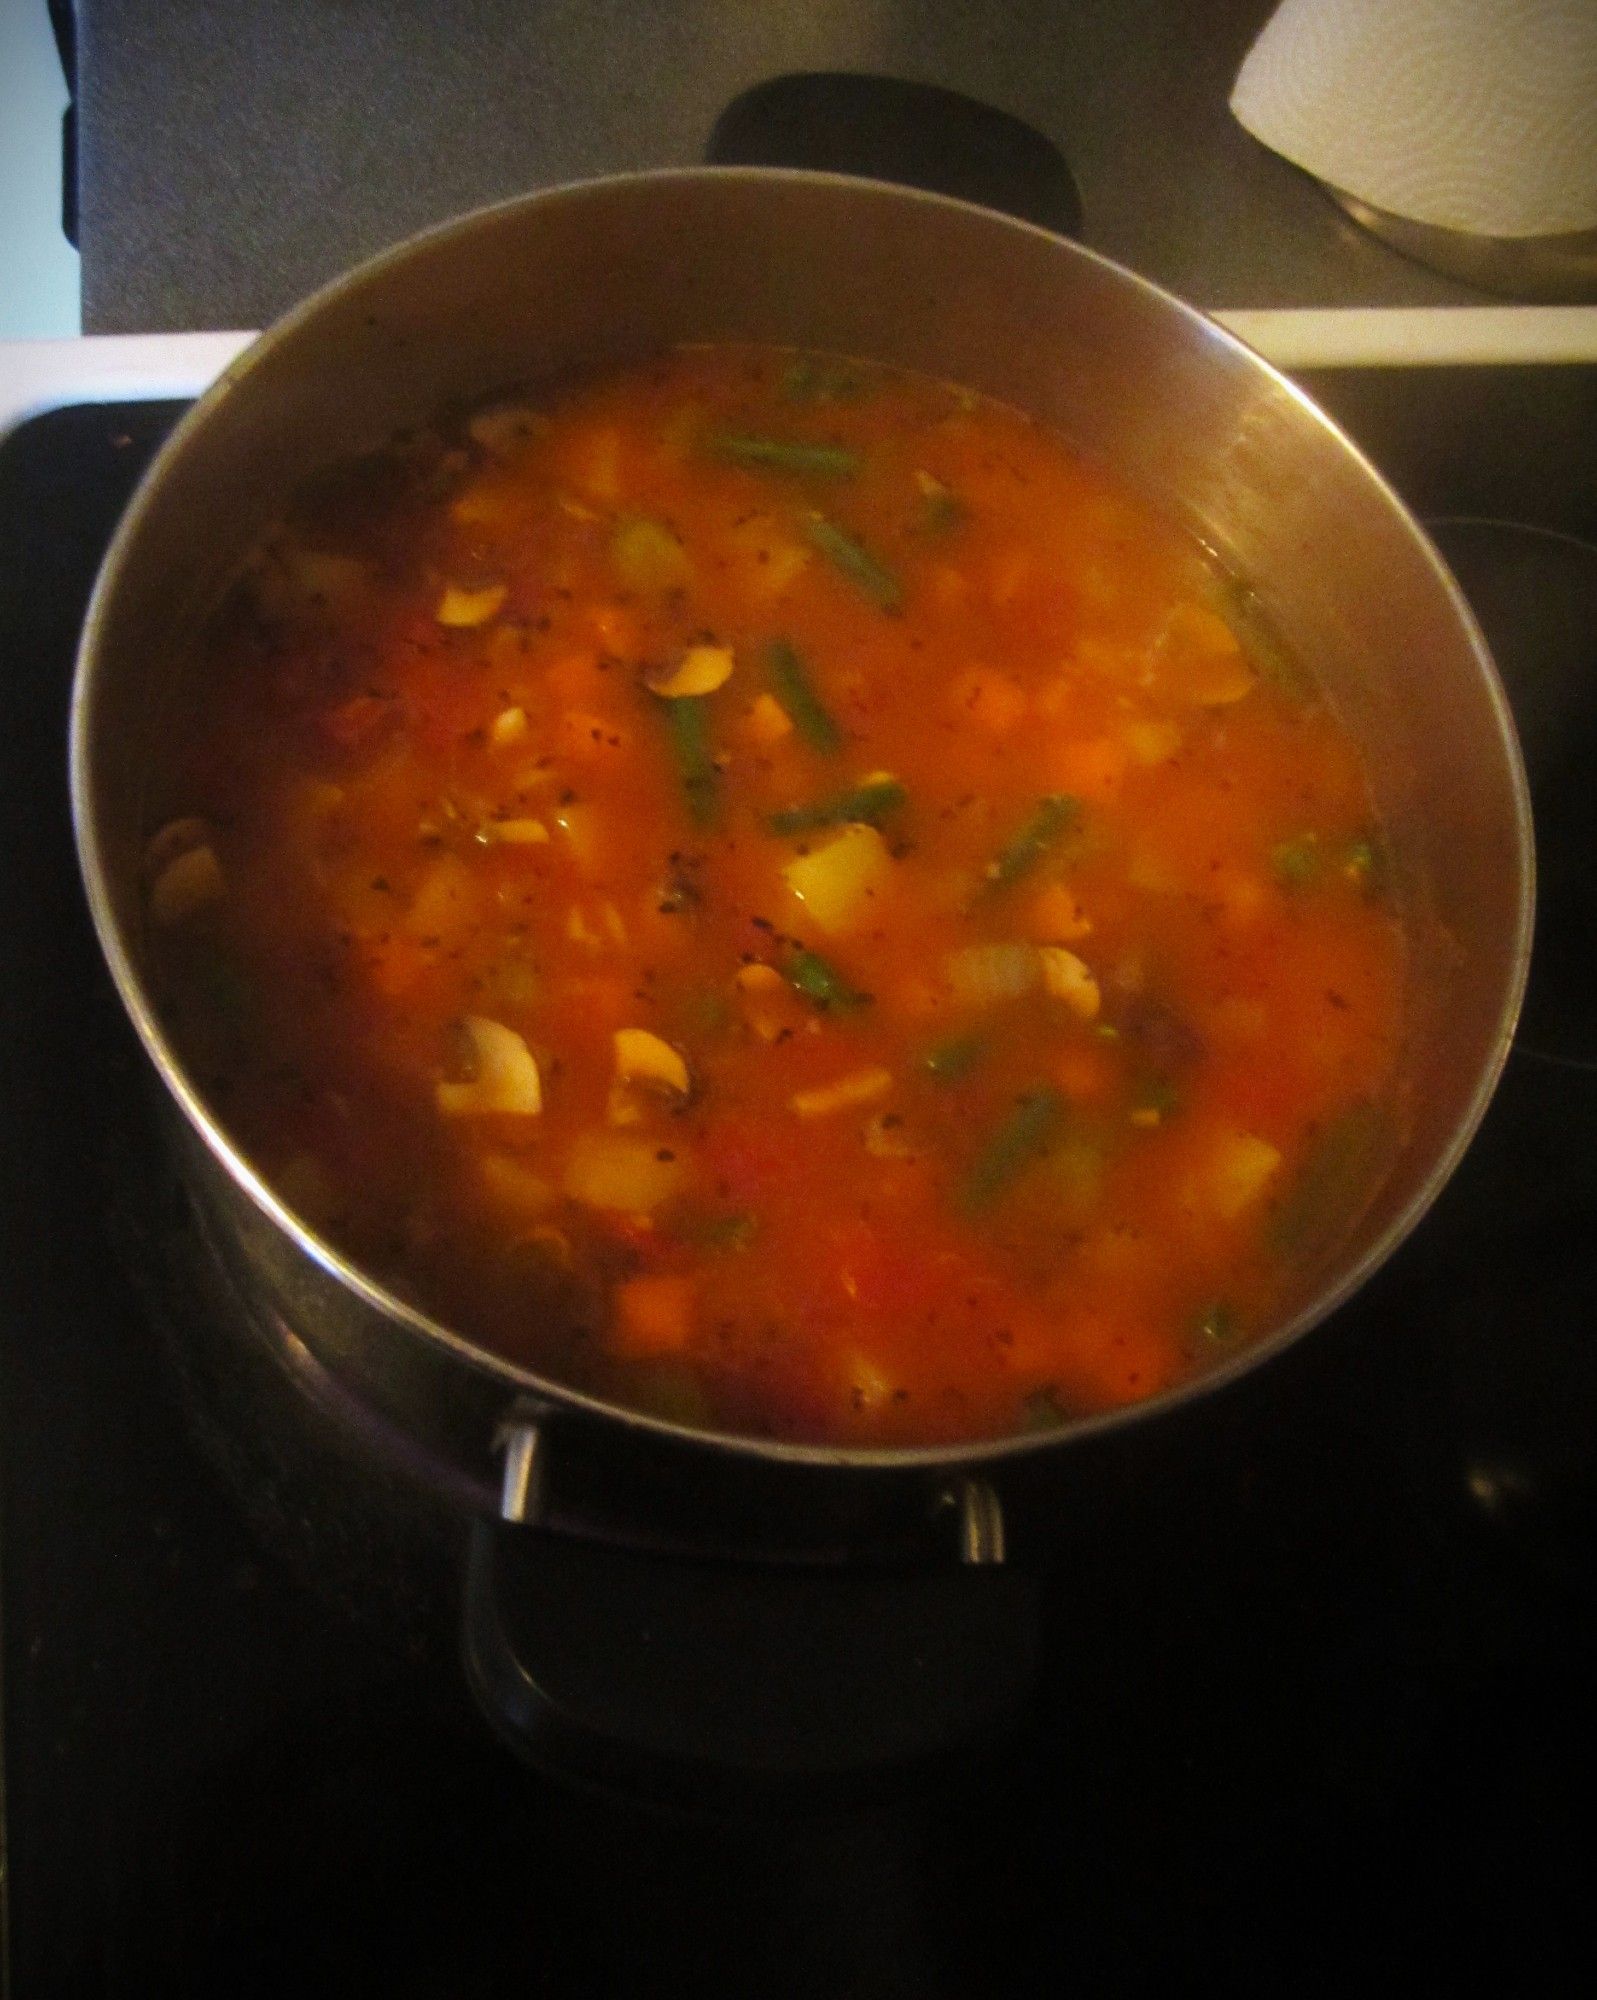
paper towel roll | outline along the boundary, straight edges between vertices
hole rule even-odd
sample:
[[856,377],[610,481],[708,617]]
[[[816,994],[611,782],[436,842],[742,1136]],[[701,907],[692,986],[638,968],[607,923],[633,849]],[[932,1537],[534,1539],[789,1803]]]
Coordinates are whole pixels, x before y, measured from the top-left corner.
[[1597,228],[1597,0],[1283,0],[1242,64],[1230,102],[1238,121],[1260,141],[1326,183],[1379,210],[1433,227],[1499,238],[1558,236]]

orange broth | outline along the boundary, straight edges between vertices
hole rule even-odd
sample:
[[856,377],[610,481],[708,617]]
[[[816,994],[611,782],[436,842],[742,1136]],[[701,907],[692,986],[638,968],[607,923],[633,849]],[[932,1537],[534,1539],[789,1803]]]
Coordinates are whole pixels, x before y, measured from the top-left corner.
[[177,750],[177,819],[154,834],[148,860],[150,927],[169,1026],[225,1125],[304,1220],[398,1291],[493,1350],[611,1398],[695,1423],[802,1440],[907,1444],[993,1436],[1149,1397],[1267,1331],[1342,1155],[1390,1084],[1402,1019],[1404,952],[1357,750],[1322,698],[1236,615],[1236,594],[1193,540],[1022,414],[914,374],[772,349],[704,346],[439,426],[320,482],[253,557],[205,633]]

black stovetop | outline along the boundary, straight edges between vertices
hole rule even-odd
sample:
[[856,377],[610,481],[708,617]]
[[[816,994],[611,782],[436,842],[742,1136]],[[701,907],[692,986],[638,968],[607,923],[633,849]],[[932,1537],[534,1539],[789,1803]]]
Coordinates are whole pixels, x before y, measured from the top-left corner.
[[1533,1991],[1594,1953],[1588,1918],[1592,1687],[1597,1686],[1597,1025],[1585,968],[1592,907],[1590,776],[1597,744],[1597,559],[1563,537],[1597,540],[1597,368],[1328,373],[1313,382],[1427,515],[1507,517],[1545,532],[1506,537],[1469,524],[1439,529],[1497,644],[1531,763],[1543,853],[1542,939],[1525,1028],[1476,1147],[1418,1234],[1334,1322],[1200,1412],[1078,1454],[1022,1506],[1017,1536],[1044,1580],[1040,1709],[1013,1757],[955,1790],[783,1824],[671,1824],[618,1802],[570,1795],[510,1762],[468,1708],[445,1621],[306,1562],[292,1489],[262,1524],[201,1443],[122,1237],[119,1190],[144,1176],[149,1144],[137,1057],[95,956],[71,858],[63,730],[73,643],[93,570],[131,483],[177,412],[170,406],[73,408],[33,421],[0,447],[0,807],[5,831],[0,1194],[0,1594],[11,1981],[17,1995],[144,1992],[647,1993],[689,1983],[710,1991],[939,1996],[1190,1986],[1337,1994],[1375,1972],[1412,1982],[1462,1970]]

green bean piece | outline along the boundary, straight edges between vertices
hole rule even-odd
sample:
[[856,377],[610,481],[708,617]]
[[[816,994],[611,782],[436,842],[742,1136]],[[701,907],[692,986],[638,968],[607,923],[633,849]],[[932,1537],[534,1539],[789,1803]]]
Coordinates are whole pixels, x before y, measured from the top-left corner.
[[950,1038],[932,1047],[923,1058],[923,1066],[929,1075],[939,1083],[950,1084],[962,1080],[983,1059],[990,1045],[986,1036],[972,1033]]
[[865,1005],[870,997],[853,987],[843,974],[817,953],[802,948],[790,956],[783,967],[784,975],[795,989],[823,1010],[849,1011]]
[[1004,889],[1034,868],[1053,844],[1076,824],[1080,811],[1079,802],[1069,794],[1046,795],[1026,823],[987,867],[984,887],[990,892]]
[[985,1146],[966,1176],[960,1195],[960,1207],[969,1215],[990,1205],[1042,1151],[1063,1125],[1066,1108],[1063,1096],[1049,1085],[1025,1093]]
[[1320,1131],[1295,1182],[1272,1217],[1268,1233],[1270,1246],[1278,1255],[1298,1255],[1322,1247],[1353,1221],[1373,1187],[1377,1165],[1392,1136],[1387,1113],[1374,1102],[1364,1101],[1350,1107]]
[[1152,1074],[1141,1079],[1133,1092],[1131,1107],[1132,1112],[1153,1113],[1161,1123],[1166,1121],[1180,1109],[1181,1103],[1180,1093],[1172,1080],[1163,1074]]
[[903,593],[897,578],[854,537],[823,515],[813,513],[806,522],[805,530],[811,544],[880,608],[890,613],[900,610]]
[[906,789],[896,779],[882,778],[865,782],[854,788],[828,796],[809,805],[791,808],[769,815],[766,824],[777,835],[792,835],[840,824],[861,824],[878,825],[906,802]]
[[1216,1299],[1204,1310],[1198,1322],[1199,1335],[1206,1341],[1216,1346],[1229,1346],[1235,1343],[1241,1331],[1240,1322],[1234,1307],[1226,1299]]
[[1390,894],[1393,880],[1393,865],[1390,850],[1379,833],[1370,832],[1347,843],[1341,854],[1339,866],[1342,877],[1368,899],[1374,900]]
[[787,640],[778,638],[767,649],[767,664],[777,696],[802,738],[814,749],[825,754],[835,753],[842,741],[840,730],[815,693],[802,658]]
[[860,454],[843,446],[810,442],[794,442],[742,434],[718,433],[710,439],[710,449],[719,457],[748,469],[792,474],[797,476],[837,479],[853,478],[861,468]]
[[1248,661],[1258,675],[1283,698],[1297,707],[1307,705],[1314,696],[1314,683],[1273,628],[1254,590],[1232,574],[1221,572],[1215,583],[1215,607],[1230,627]]
[[949,488],[934,480],[928,480],[922,484],[922,504],[919,524],[922,532],[934,536],[948,533],[964,520],[966,511],[964,504]]
[[1310,833],[1278,843],[1271,849],[1270,860],[1272,872],[1279,885],[1289,890],[1301,890],[1311,886],[1318,881],[1322,873],[1323,859],[1317,837]]
[[1045,1385],[1029,1393],[1022,1402],[1018,1429],[1024,1432],[1038,1432],[1056,1429],[1069,1421],[1069,1415],[1053,1385]]
[[717,812],[716,773],[708,742],[708,696],[687,696],[662,700],[671,746],[690,817],[697,826],[712,824]]
[[758,1234],[757,1218],[747,1212],[740,1211],[707,1218],[681,1232],[691,1242],[705,1250],[728,1253],[741,1253],[751,1248]]

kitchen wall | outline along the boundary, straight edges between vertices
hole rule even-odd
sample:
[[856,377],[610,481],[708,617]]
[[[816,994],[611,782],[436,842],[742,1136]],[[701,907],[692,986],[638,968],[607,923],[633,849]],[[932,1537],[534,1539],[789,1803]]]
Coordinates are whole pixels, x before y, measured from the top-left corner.
[[44,0],[0,0],[0,339],[75,334],[80,326],[78,255],[60,232],[61,117],[68,98]]

